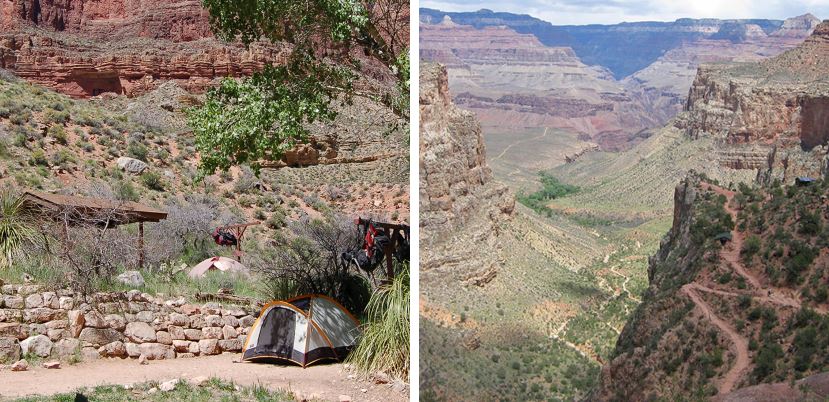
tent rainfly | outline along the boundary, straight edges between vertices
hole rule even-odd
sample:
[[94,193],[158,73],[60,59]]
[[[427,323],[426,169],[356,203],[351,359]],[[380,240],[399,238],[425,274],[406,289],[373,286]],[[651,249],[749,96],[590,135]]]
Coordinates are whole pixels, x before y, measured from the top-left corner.
[[192,278],[203,277],[209,270],[218,270],[228,272],[242,272],[246,271],[246,267],[237,261],[226,257],[211,257],[201,262],[192,268],[189,273],[188,276]]
[[347,309],[331,298],[321,295],[304,295],[283,301],[274,301],[264,306],[258,318],[250,330],[242,352],[242,360],[256,362],[273,362],[288,361],[298,364],[304,368],[313,363],[325,360],[343,361],[348,354],[356,345],[361,333],[358,320],[349,313]]

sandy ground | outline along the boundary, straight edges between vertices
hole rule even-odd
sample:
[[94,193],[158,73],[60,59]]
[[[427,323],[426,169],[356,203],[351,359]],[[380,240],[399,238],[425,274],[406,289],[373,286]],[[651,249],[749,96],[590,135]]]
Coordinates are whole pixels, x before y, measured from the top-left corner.
[[218,356],[152,361],[147,365],[140,365],[135,359],[106,359],[74,365],[65,365],[60,369],[48,370],[38,366],[25,372],[0,371],[0,400],[36,394],[45,395],[70,392],[80,387],[90,387],[107,384],[125,385],[150,381],[165,381],[177,378],[188,379],[202,376],[217,377],[243,385],[263,384],[272,389],[283,389],[290,390],[300,397],[315,398],[330,401],[339,401],[340,395],[349,395],[353,401],[379,401],[388,402],[408,400],[408,386],[402,391],[395,391],[390,384],[375,384],[371,381],[363,381],[349,376],[341,364],[319,365],[303,369],[299,367],[248,363],[233,363],[239,358],[239,354],[223,354]]

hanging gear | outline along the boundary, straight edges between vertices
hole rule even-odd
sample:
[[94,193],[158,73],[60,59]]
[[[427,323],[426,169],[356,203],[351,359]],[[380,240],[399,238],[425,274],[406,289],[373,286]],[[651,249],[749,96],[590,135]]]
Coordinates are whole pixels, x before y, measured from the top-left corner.
[[409,238],[410,238],[408,226],[404,226],[404,228],[399,231],[395,231],[393,237],[395,241],[394,257],[400,262],[405,262],[409,261],[410,255],[410,243]]
[[216,228],[212,235],[213,238],[216,244],[222,246],[234,246],[238,244],[238,240],[236,236],[232,233],[222,228]]

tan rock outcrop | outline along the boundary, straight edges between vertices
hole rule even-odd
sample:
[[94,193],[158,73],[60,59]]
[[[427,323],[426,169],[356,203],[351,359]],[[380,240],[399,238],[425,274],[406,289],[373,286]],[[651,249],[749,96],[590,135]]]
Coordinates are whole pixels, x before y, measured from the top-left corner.
[[[453,271],[458,278],[482,285],[493,278],[494,255],[482,251],[479,247],[498,247],[497,237],[499,221],[510,218],[514,207],[514,199],[505,186],[493,181],[492,174],[486,163],[486,151],[479,125],[471,113],[458,109],[450,100],[446,68],[438,65],[423,65],[421,69],[420,108],[421,112],[420,163],[421,271],[428,271],[434,269]],[[485,276],[487,281],[476,280]],[[477,257],[473,257],[470,252],[476,253]]]
[[776,179],[789,182],[798,176],[818,177],[827,174],[829,138],[829,75],[829,22],[825,22],[816,27],[812,35],[801,45],[778,56],[761,62],[704,66],[700,68],[690,90],[684,112],[674,123],[690,137],[710,136],[717,141],[720,164],[728,168],[757,170],[759,182],[768,183]]

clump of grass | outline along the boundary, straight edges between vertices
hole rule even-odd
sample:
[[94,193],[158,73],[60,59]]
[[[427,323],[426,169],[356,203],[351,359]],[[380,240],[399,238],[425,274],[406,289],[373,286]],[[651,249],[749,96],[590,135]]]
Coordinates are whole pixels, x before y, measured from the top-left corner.
[[196,386],[184,380],[180,380],[172,391],[148,393],[160,384],[156,381],[151,381],[137,384],[128,389],[120,385],[102,385],[92,388],[82,388],[70,393],[51,396],[32,396],[15,400],[19,402],[60,401],[68,401],[79,400],[77,396],[81,395],[92,401],[184,401],[191,402],[213,400],[248,402],[280,402],[297,401],[296,397],[289,391],[281,390],[272,391],[261,385],[247,386],[239,386],[231,382],[214,377],[200,385]]
[[0,193],[0,268],[8,267],[17,259],[25,254],[26,248],[37,243],[38,237],[33,215],[25,209],[22,198],[8,191]]
[[373,294],[366,308],[366,314],[368,322],[364,327],[364,333],[357,348],[349,355],[348,360],[360,371],[366,374],[382,372],[404,379],[408,379],[409,369],[409,329],[410,315],[409,304],[410,296],[409,273],[408,265],[403,267],[390,285],[385,285]]

